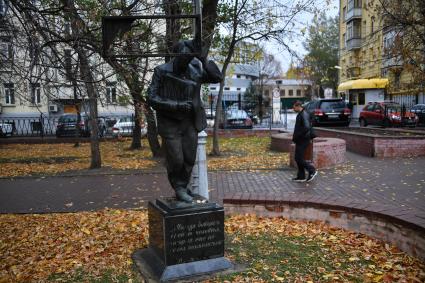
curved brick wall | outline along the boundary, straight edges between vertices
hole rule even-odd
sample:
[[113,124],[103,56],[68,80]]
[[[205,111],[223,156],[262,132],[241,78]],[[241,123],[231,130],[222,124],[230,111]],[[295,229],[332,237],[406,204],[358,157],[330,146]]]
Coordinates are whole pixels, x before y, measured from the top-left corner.
[[[315,138],[313,144],[313,164],[317,169],[322,168],[326,168],[335,166],[335,165],[344,163],[346,160],[345,151],[346,153],[346,144],[345,140],[336,138]],[[293,167],[297,167],[294,159],[295,144],[291,144],[290,149],[290,165]]]
[[271,143],[270,147],[272,151],[273,150],[281,152],[290,152],[290,150],[292,142],[292,134],[290,133],[280,133],[278,134],[273,134],[271,137]]

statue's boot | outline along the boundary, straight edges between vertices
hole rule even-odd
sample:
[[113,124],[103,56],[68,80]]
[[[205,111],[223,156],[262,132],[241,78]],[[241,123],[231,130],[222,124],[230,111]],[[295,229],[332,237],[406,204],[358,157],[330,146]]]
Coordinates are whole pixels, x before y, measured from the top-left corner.
[[176,195],[177,199],[183,201],[187,203],[192,203],[193,201],[193,197],[192,197],[188,194],[186,189],[184,188],[178,189],[176,189]]
[[194,197],[195,195],[195,194],[191,189],[187,189],[187,192],[189,196]]

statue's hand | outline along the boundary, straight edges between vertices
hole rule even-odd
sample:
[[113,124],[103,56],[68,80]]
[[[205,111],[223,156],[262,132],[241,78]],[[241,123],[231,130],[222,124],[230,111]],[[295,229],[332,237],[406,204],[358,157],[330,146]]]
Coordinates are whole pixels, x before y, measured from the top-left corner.
[[177,107],[179,111],[182,111],[187,112],[191,111],[193,107],[193,103],[190,101],[186,101],[184,102],[180,102],[178,103],[178,107]]

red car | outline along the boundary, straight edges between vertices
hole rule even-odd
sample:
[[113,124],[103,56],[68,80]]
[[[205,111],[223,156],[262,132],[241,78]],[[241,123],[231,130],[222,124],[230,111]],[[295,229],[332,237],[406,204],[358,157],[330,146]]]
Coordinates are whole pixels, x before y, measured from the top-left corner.
[[379,125],[384,127],[401,126],[415,126],[418,122],[418,117],[414,113],[410,112],[403,108],[400,104],[393,102],[369,102],[363,109],[360,113],[359,120],[361,127],[365,127],[368,125]]

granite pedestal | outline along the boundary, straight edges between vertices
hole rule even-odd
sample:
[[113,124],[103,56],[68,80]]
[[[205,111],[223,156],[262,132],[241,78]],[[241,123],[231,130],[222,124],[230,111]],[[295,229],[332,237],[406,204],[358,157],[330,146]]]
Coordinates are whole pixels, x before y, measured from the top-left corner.
[[[137,250],[133,255],[133,259],[145,279],[153,282],[157,281],[162,282],[182,279],[225,270],[233,266],[224,256],[224,208],[216,203],[202,203],[188,204],[179,202],[174,199],[166,199],[148,203],[149,227],[149,245],[147,249]],[[206,201],[201,197],[196,197],[197,202]]]

